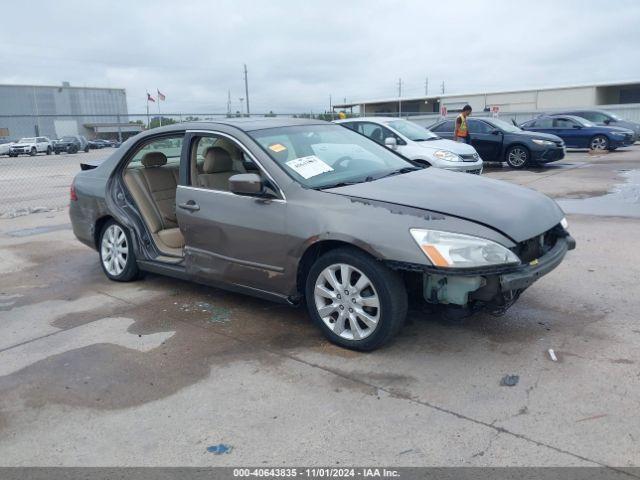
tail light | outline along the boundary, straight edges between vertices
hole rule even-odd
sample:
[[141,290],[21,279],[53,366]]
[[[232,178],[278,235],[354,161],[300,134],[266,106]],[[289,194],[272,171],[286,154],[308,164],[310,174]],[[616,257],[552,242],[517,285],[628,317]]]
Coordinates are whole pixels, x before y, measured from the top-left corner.
[[70,187],[70,200],[73,201],[77,201],[78,199],[76,192],[74,183],[72,183]]

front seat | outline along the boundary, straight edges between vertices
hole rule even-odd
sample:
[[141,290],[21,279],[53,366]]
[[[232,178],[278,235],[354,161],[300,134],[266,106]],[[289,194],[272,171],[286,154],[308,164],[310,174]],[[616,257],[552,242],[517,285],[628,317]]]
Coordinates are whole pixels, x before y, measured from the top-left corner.
[[383,132],[381,128],[377,127],[373,131],[370,138],[378,143],[383,144],[384,144]]
[[207,149],[205,153],[203,167],[202,166],[203,173],[198,175],[198,186],[212,189],[228,191],[228,181],[230,177],[238,173],[233,168],[233,161],[227,150],[217,146],[214,146]]

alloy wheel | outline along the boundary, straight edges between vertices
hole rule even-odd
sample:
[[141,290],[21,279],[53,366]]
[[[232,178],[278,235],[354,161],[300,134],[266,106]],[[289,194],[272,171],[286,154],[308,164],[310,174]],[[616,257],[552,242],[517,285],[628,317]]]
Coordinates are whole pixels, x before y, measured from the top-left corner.
[[315,306],[320,317],[329,329],[335,334],[347,340],[361,340],[372,334],[378,326],[380,315],[380,299],[372,282],[364,273],[352,266],[344,263],[330,265],[325,268],[316,279],[314,293]]
[[104,268],[109,274],[116,277],[120,275],[126,267],[127,261],[129,255],[127,238],[125,233],[121,227],[115,224],[111,224],[103,234],[101,246],[101,257]]
[[591,140],[590,147],[593,150],[603,150],[607,149],[608,145],[608,142],[605,136],[596,136]]
[[514,167],[518,167],[522,166],[526,163],[527,159],[527,153],[523,148],[515,147],[509,151],[508,159],[508,163]]

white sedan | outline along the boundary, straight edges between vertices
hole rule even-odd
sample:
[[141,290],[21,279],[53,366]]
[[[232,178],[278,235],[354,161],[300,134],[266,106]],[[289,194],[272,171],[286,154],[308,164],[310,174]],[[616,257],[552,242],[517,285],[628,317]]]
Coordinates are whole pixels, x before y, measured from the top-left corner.
[[416,161],[426,161],[434,167],[476,174],[482,174],[483,162],[473,146],[466,144],[444,139],[416,123],[393,117],[361,117],[334,121],[336,123],[356,131],[387,147],[396,151],[406,158]]

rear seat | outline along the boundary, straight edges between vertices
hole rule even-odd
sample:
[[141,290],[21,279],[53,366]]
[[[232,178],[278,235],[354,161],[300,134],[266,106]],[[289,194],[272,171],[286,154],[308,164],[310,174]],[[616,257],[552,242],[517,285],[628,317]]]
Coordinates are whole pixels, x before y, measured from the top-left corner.
[[166,166],[167,158],[162,152],[154,151],[145,154],[141,160],[142,168],[135,167],[127,169],[124,179],[127,186],[133,196],[158,248],[165,253],[181,256],[184,245],[184,239],[178,227],[175,209],[176,190],[178,184],[179,172],[177,167],[173,168]]

